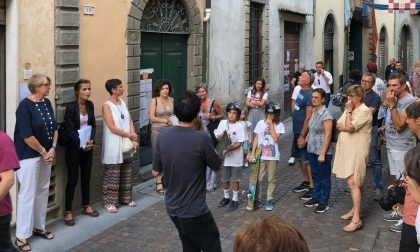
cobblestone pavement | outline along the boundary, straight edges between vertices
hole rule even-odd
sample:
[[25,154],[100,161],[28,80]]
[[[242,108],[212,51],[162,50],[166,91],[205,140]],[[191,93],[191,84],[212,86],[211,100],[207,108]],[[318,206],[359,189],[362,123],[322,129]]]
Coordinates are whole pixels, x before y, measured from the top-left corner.
[[[350,193],[344,191],[346,187],[344,180],[338,180],[333,174],[330,202],[330,210],[322,214],[313,213],[313,209],[303,207],[304,201],[298,199],[299,194],[291,192],[291,188],[299,184],[303,178],[297,165],[291,167],[286,164],[290,150],[291,134],[280,140],[280,150],[282,157],[278,174],[274,210],[269,212],[263,208],[253,211],[246,211],[246,202],[242,201],[238,210],[230,212],[225,208],[217,208],[217,205],[223,194],[219,184],[219,188],[214,192],[207,194],[207,203],[212,212],[219,229],[223,251],[232,251],[234,240],[239,229],[245,225],[269,215],[274,214],[289,221],[303,233],[311,251],[398,251],[400,234],[388,231],[389,223],[382,221],[381,216],[386,214],[373,199],[373,191],[370,186],[371,182],[371,174],[368,170],[363,192],[362,215],[364,224],[364,228],[356,233],[348,234],[341,230],[348,222],[340,220],[339,216],[347,212],[351,207],[351,200]],[[175,227],[166,213],[163,200],[155,204],[71,249],[70,251],[163,251],[182,251],[181,244]],[[390,181],[389,171],[384,167],[383,172],[386,183]],[[249,169],[243,169],[243,180],[247,181]],[[241,190],[245,188],[245,183],[241,183]]]

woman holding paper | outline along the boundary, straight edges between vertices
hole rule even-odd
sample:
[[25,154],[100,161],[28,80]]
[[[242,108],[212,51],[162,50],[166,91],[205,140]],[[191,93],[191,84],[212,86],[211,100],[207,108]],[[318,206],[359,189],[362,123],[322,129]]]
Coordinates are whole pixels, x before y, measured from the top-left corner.
[[[153,99],[151,99],[149,108],[149,117],[151,124],[151,144],[153,152],[155,151],[157,138],[162,129],[172,126],[174,124],[171,120],[174,116],[173,108],[174,103],[174,99],[170,96],[172,88],[170,82],[166,80],[158,80],[155,85],[153,92]],[[160,175],[156,177],[156,190],[159,194],[163,194],[164,190],[162,182],[162,176]]]
[[99,213],[91,207],[89,196],[89,187],[90,183],[93,154],[93,147],[95,138],[96,128],[93,103],[89,100],[91,93],[91,84],[89,80],[81,79],[74,85],[74,89],[77,100],[67,106],[64,118],[64,128],[63,135],[60,134],[60,138],[64,138],[66,143],[66,150],[65,157],[68,173],[68,178],[65,193],[65,210],[64,221],[66,225],[71,226],[75,225],[72,213],[72,205],[76,184],[77,186],[80,166],[82,202],[82,207],[81,212],[86,215],[93,217],[97,217]]

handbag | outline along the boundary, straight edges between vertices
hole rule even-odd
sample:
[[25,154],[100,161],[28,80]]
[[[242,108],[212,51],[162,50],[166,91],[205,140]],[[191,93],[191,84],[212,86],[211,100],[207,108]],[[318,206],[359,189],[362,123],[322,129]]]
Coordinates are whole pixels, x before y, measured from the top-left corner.
[[130,138],[124,137],[123,136],[123,141],[122,152],[125,154],[130,153],[134,151],[134,147],[132,142]]
[[[218,143],[218,141],[214,134],[214,130],[219,126],[220,120],[209,120],[209,122],[207,126],[206,126],[211,136],[212,142],[213,140],[213,144],[215,147]],[[209,112],[211,113],[212,110],[214,105],[215,100],[213,100],[210,106]]]

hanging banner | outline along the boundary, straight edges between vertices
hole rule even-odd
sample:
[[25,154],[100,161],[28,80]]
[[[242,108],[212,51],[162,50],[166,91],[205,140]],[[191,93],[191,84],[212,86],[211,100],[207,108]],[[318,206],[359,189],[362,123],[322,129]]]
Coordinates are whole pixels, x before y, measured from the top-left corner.
[[154,69],[150,68],[151,69],[141,69],[140,72],[140,100],[140,117],[139,119],[140,127],[143,127],[149,124],[149,107],[150,101],[152,97],[152,80]]

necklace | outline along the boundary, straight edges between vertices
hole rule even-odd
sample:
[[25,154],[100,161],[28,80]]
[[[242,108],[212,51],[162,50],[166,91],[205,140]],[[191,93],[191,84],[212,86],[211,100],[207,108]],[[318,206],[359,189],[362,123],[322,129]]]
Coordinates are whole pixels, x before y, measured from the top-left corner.
[[[49,140],[52,140],[53,138],[53,122],[51,116],[51,115],[46,104],[45,99],[42,100],[42,101],[44,105],[46,113],[46,116],[45,116],[37,102],[33,101],[35,102],[35,105],[39,112],[43,120],[47,134]],[[49,121],[49,128],[47,122],[46,117],[48,117]]]
[[119,110],[121,119],[124,119],[125,117],[123,113],[122,112],[122,108],[121,110],[119,106],[121,106],[121,104],[119,105],[115,103],[115,102],[111,100],[111,102],[115,105],[118,110]]

